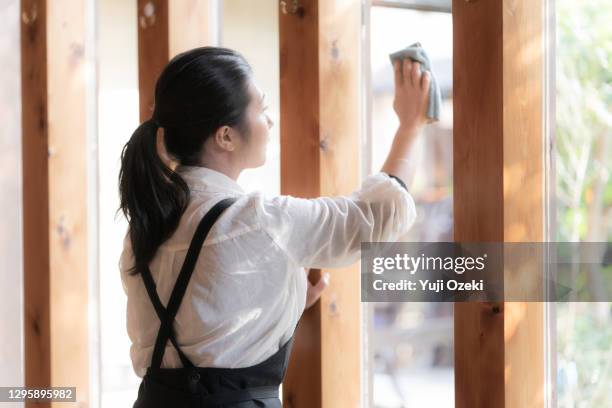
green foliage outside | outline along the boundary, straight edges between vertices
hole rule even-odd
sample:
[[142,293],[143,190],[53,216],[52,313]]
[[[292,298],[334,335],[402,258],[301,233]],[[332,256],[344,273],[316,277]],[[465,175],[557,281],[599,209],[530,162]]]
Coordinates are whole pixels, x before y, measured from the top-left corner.
[[[580,241],[612,241],[612,15],[612,3],[608,0],[556,0],[557,25],[556,66],[556,148],[555,167],[557,207],[557,241]],[[612,304],[604,302],[596,303],[557,303],[557,399],[559,408],[589,408],[612,407]]]

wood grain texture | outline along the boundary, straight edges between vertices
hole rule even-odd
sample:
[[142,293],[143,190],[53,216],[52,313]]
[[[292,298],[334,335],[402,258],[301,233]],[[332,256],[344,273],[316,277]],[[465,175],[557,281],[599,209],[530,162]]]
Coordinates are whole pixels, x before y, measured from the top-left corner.
[[[320,119],[319,138],[320,194],[324,196],[347,195],[360,186],[360,81],[359,77],[361,18],[361,6],[359,0],[319,0],[319,105]],[[361,355],[360,308],[360,273],[359,262],[349,267],[331,270],[330,286],[321,298],[321,311],[322,407],[360,408],[361,390],[360,385],[361,374],[360,359]]]
[[[517,0],[467,2],[455,0],[453,4],[454,150],[454,239],[459,242],[478,241],[501,242],[536,242],[542,240],[543,214],[543,173],[541,168],[543,156],[541,86],[542,50],[539,44],[541,32],[541,1]],[[510,408],[543,407],[544,384],[543,315],[542,303],[455,303],[455,406],[461,408],[506,407]]]
[[152,116],[154,104],[155,85],[158,77],[169,60],[168,0],[138,0],[137,4],[138,8],[138,72],[139,90],[140,120],[144,121]]
[[[504,242],[542,242],[544,238],[544,183],[545,177],[543,164],[546,144],[543,135],[543,41],[543,2],[538,0],[504,0],[502,9],[503,23],[503,88],[504,158],[503,162],[504,210]],[[545,324],[544,303],[530,302],[512,302],[505,305],[506,314],[504,322],[505,358],[505,406],[509,408],[543,408],[545,404],[545,355],[544,342]],[[521,265],[517,259],[512,259],[505,271],[505,287],[510,289],[515,285],[538,287],[542,282],[533,282],[539,275]]]
[[88,294],[87,161],[89,156],[87,148],[86,79],[85,42],[85,0],[54,0],[47,3],[47,46],[49,149],[48,174],[49,178],[50,256],[51,276],[50,285],[52,317],[51,322],[51,342],[52,386],[68,385],[77,387],[77,401],[85,406],[89,404],[89,334]]
[[[24,288],[26,367],[26,386],[75,386],[77,390],[77,403],[84,407],[89,405],[89,348],[87,210],[87,156],[85,48],[85,2],[62,0],[50,2],[28,0],[22,3],[22,59],[24,198]],[[45,406],[27,402],[27,406]]]
[[50,273],[48,191],[48,159],[47,65],[46,2],[37,0],[22,0],[21,5],[21,28],[22,156],[22,178],[28,182],[23,184],[23,210],[24,336],[25,376],[24,385],[28,387],[43,387],[51,384],[50,303]]
[[[279,14],[280,33],[281,193],[301,197],[333,196],[349,193],[359,187],[359,122],[359,74],[360,2],[355,0],[312,0],[300,2],[303,7],[297,14]],[[308,407],[360,407],[360,301],[358,264],[350,267],[332,270],[330,285],[316,306],[306,311],[302,316],[283,389],[284,406],[293,408]]]
[[[503,139],[502,36],[501,1],[483,1],[476,3],[470,3],[460,0],[453,2],[453,96],[454,116],[453,167],[454,177],[454,240],[459,242],[468,241],[484,241],[499,242],[503,240],[503,185],[502,176],[503,154]],[[455,404],[456,408],[504,407],[504,389],[503,304],[469,303],[456,303],[454,308],[455,384]]]
[[[306,198],[320,195],[319,103],[318,0],[309,0],[301,3],[304,8],[300,14],[296,15],[279,13],[280,118],[281,193]],[[296,334],[288,369],[283,385],[283,406],[288,408],[315,407],[322,407],[322,382],[321,301],[306,311],[301,318]],[[318,278],[320,274],[313,274]]]

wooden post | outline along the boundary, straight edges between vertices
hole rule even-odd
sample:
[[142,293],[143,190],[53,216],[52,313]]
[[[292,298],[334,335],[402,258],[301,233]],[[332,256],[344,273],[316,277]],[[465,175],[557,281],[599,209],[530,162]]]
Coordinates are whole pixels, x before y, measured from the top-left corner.
[[139,72],[140,118],[143,122],[151,116],[153,110],[155,82],[164,67],[171,58],[182,51],[201,46],[210,45],[211,39],[210,27],[211,11],[211,0],[183,0],[179,1],[161,0],[138,0],[138,50]]
[[[361,15],[360,2],[356,0],[308,0],[299,2],[300,8],[293,11],[291,2],[287,2],[287,13],[279,12],[280,59],[281,193],[302,197],[332,196],[350,193],[359,186],[359,122],[359,59]],[[360,402],[360,301],[358,264],[347,268],[333,270],[330,285],[316,306],[306,311],[300,323],[283,389],[284,406],[289,408],[312,407],[358,407]]]
[[[81,1],[60,0],[49,2],[42,0],[23,0],[21,5],[22,89],[22,130],[24,225],[24,293],[25,383],[26,387],[75,386],[77,402],[84,406],[89,404],[88,299],[87,202],[86,97],[85,56],[85,3]],[[35,406],[50,406],[40,403]]]
[[[543,201],[544,177],[542,165],[544,156],[542,97],[542,0],[475,1],[453,0],[454,76],[454,241],[538,242],[543,240]],[[503,303],[455,303],[455,367],[456,407],[476,408],[481,407],[544,408],[544,312],[543,303],[507,302]]]

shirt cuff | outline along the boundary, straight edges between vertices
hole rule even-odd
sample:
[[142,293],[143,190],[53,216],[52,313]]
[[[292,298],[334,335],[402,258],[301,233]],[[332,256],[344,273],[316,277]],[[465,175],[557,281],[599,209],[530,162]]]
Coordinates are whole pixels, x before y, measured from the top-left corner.
[[408,191],[407,187],[403,180],[402,180],[398,177],[392,174],[386,173],[389,177],[393,178],[398,181],[399,184],[407,191]]

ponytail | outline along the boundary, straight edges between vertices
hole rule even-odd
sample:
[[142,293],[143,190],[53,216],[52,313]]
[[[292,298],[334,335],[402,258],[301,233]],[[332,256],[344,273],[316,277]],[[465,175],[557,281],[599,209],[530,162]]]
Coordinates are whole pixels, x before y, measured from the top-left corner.
[[161,126],[164,131],[164,145],[168,153],[182,165],[200,166],[205,142],[221,126],[231,126],[239,129],[241,133],[248,134],[247,108],[250,102],[248,87],[252,72],[251,67],[241,54],[231,49],[207,46],[193,49],[177,55],[166,65],[156,82],[153,116],[138,127],[122,150],[119,177],[120,209],[129,222],[129,236],[135,261],[134,268],[130,269],[130,275],[141,273],[154,257],[158,247],[174,233],[190,200],[190,188],[184,179],[166,165],[157,152],[157,131]]
[[168,167],[162,160],[157,151],[157,131],[160,127],[155,119],[149,119],[139,126],[125,145],[121,154],[121,168],[119,174],[120,209],[129,222],[129,234],[135,261],[134,268],[130,269],[130,275],[138,274],[148,265],[153,258],[159,246],[170,237],[177,227],[181,217],[189,201],[190,196],[188,186],[181,176]]

